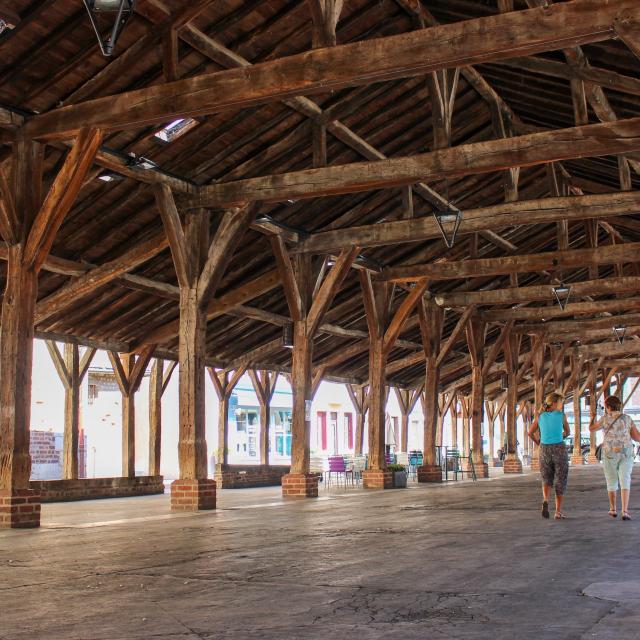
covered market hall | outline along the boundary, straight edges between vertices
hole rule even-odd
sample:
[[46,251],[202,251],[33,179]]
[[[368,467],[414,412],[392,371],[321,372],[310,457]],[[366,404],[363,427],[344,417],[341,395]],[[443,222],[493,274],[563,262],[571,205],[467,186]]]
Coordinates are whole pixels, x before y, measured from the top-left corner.
[[[629,517],[618,518],[600,447],[612,395],[631,426],[640,409],[640,115],[640,1],[632,0],[0,0],[0,593],[0,639],[103,640],[398,638],[637,638],[640,596],[636,479],[632,477]],[[546,443],[534,437],[549,396],[564,410],[562,452],[569,466],[565,506],[541,518]]]

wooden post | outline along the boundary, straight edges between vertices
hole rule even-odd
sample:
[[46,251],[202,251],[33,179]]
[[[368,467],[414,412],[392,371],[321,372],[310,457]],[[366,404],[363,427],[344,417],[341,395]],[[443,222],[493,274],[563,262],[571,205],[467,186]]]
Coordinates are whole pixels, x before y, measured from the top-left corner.
[[438,416],[439,410],[438,401],[439,375],[440,371],[438,361],[441,349],[441,342],[444,311],[432,301],[421,300],[418,309],[422,341],[425,354],[425,374],[423,410],[424,416],[424,433],[423,464],[418,469],[418,482],[442,482],[442,469],[438,462],[436,455],[436,441],[438,426]]
[[472,392],[470,406],[472,433],[472,441],[471,445],[474,465],[478,477],[489,477],[488,464],[484,462],[483,439],[482,431],[484,414],[484,395],[485,391],[484,374],[484,348],[486,323],[474,315],[466,325],[467,342],[471,358],[472,370]]
[[177,365],[176,361],[171,362],[167,370],[164,370],[164,360],[156,358],[151,370],[149,389],[149,476],[160,476],[161,460],[162,426],[162,413],[161,400],[170,380],[171,376]]
[[271,400],[275,391],[278,376],[277,372],[249,370],[249,374],[257,396],[260,407],[260,424],[261,428],[259,445],[261,465],[270,465],[270,424],[271,420],[270,415]]
[[[532,345],[532,367],[534,386],[534,394],[533,409],[534,419],[537,419],[541,411],[544,398],[544,369],[545,343],[542,335],[536,335],[531,337]],[[531,470],[539,470],[539,450],[537,445],[533,444],[530,466]]]
[[64,436],[63,441],[63,479],[77,479],[79,475],[79,457],[80,413],[80,387],[97,349],[88,348],[84,353],[81,360],[78,345],[74,343],[65,343],[63,356],[54,341],[47,340],[46,345],[58,374],[63,384],[65,391]]
[[207,320],[206,311],[220,283],[233,254],[254,216],[254,208],[247,204],[227,210],[211,241],[209,235],[210,222],[206,211],[196,209],[187,214],[184,229],[169,185],[157,183],[154,187],[155,198],[169,243],[180,290],[179,344],[178,348],[179,370],[179,437],[178,450],[180,477],[172,483],[171,510],[188,511],[214,509],[216,504],[216,482],[208,478],[207,461],[207,445],[205,435],[205,368]]
[[[588,383],[589,393],[589,424],[591,425],[597,418],[597,366],[593,363],[589,363]],[[595,454],[596,450],[596,432],[590,432],[590,449],[586,464],[600,464]]]
[[503,468],[505,474],[510,473],[522,473],[522,464],[517,452],[517,417],[518,387],[517,375],[518,371],[518,362],[520,343],[520,336],[512,332],[506,338],[503,345],[508,382],[506,407],[507,417],[507,450]]
[[246,365],[242,365],[235,370],[232,375],[227,371],[216,372],[213,368],[209,367],[207,369],[218,398],[218,444],[216,457],[215,474],[215,479],[218,488],[224,488],[225,478],[225,473],[227,469],[229,452],[228,443],[228,433],[230,397],[237,383],[244,374],[246,370]]
[[58,230],[81,188],[102,139],[102,133],[96,130],[81,130],[43,201],[41,196],[43,149],[40,144],[26,138],[14,143],[12,180],[3,174],[0,180],[0,233],[5,241],[7,254],[6,281],[2,304],[0,336],[0,461],[0,528],[38,527],[40,522],[40,497],[30,489],[31,460],[29,451],[32,359],[35,310],[38,274],[50,250]]
[[401,413],[401,439],[400,451],[408,453],[408,440],[409,418],[422,392],[422,387],[415,390],[403,390],[396,387],[395,391]]
[[571,459],[571,464],[577,466],[585,463],[581,450],[581,435],[582,431],[581,426],[581,396],[580,373],[582,366],[582,362],[579,357],[572,356],[572,364],[574,371],[574,375],[572,376],[575,380],[573,391],[574,432],[574,444],[573,453]]
[[469,455],[470,443],[470,425],[471,413],[470,408],[471,400],[471,396],[461,396],[462,422],[462,455],[466,457]]
[[496,409],[497,405],[496,401],[487,400],[485,403],[485,414],[488,420],[489,450],[489,459],[492,467],[496,467],[495,446],[495,431]]
[[293,265],[283,240],[280,236],[270,236],[271,245],[282,282],[293,325],[293,344],[291,382],[292,390],[292,448],[290,473],[282,477],[282,488],[284,497],[318,497],[318,476],[310,473],[310,437],[311,403],[313,396],[313,375],[312,364],[313,340],[329,307],[348,273],[359,251],[356,245],[342,251],[324,279],[320,278],[315,288],[310,255],[298,254]]
[[368,409],[368,403],[369,399],[368,388],[364,385],[359,386],[348,384],[347,389],[356,414],[355,429],[354,455],[362,455],[364,434],[365,416]]
[[451,434],[452,448],[457,449],[459,440],[458,437],[458,402],[457,391],[452,391],[454,397],[451,406]]

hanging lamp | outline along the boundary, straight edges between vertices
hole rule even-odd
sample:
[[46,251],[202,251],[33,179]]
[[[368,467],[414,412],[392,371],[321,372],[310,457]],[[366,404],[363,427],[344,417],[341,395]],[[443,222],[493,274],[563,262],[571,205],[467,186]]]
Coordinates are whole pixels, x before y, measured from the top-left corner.
[[448,249],[453,248],[462,219],[462,212],[451,203],[449,196],[449,187],[448,180],[446,180],[446,197],[445,201],[439,201],[433,214],[440,232]]
[[[111,56],[119,36],[125,24],[133,13],[135,0],[83,0],[89,14],[90,20],[98,41],[101,50],[104,56]],[[102,27],[100,23],[104,23]],[[102,33],[106,33],[105,37]]]
[[293,338],[293,325],[290,323],[285,323],[283,326],[282,346],[286,348],[293,349],[294,345]]
[[623,344],[625,337],[626,331],[626,327],[621,325],[618,325],[613,327],[613,332],[617,339],[620,344]]
[[570,296],[571,291],[571,287],[562,283],[553,287],[552,290],[556,300],[562,310],[565,310]]

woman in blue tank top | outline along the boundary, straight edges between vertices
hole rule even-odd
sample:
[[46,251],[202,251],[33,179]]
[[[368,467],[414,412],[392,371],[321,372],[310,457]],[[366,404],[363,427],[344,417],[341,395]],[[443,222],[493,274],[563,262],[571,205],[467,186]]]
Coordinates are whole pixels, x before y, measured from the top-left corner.
[[550,393],[545,399],[543,410],[531,426],[528,434],[534,442],[540,446],[539,458],[543,497],[542,514],[543,518],[549,518],[548,502],[552,485],[555,489],[555,519],[561,519],[565,517],[562,512],[562,502],[566,490],[568,478],[568,453],[563,440],[571,433],[566,417],[563,412],[564,406],[564,399],[559,393]]

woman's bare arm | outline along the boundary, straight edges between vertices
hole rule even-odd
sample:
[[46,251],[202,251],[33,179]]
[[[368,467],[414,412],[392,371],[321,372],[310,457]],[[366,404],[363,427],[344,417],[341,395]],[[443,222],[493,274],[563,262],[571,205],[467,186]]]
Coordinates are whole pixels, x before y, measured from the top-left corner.
[[600,430],[603,426],[604,421],[604,417],[599,420],[592,422],[589,427],[590,432],[594,432]]
[[563,438],[567,438],[570,434],[570,429],[566,415],[563,415]]
[[535,444],[540,445],[540,435],[539,430],[538,419],[536,418],[528,431],[528,435]]

